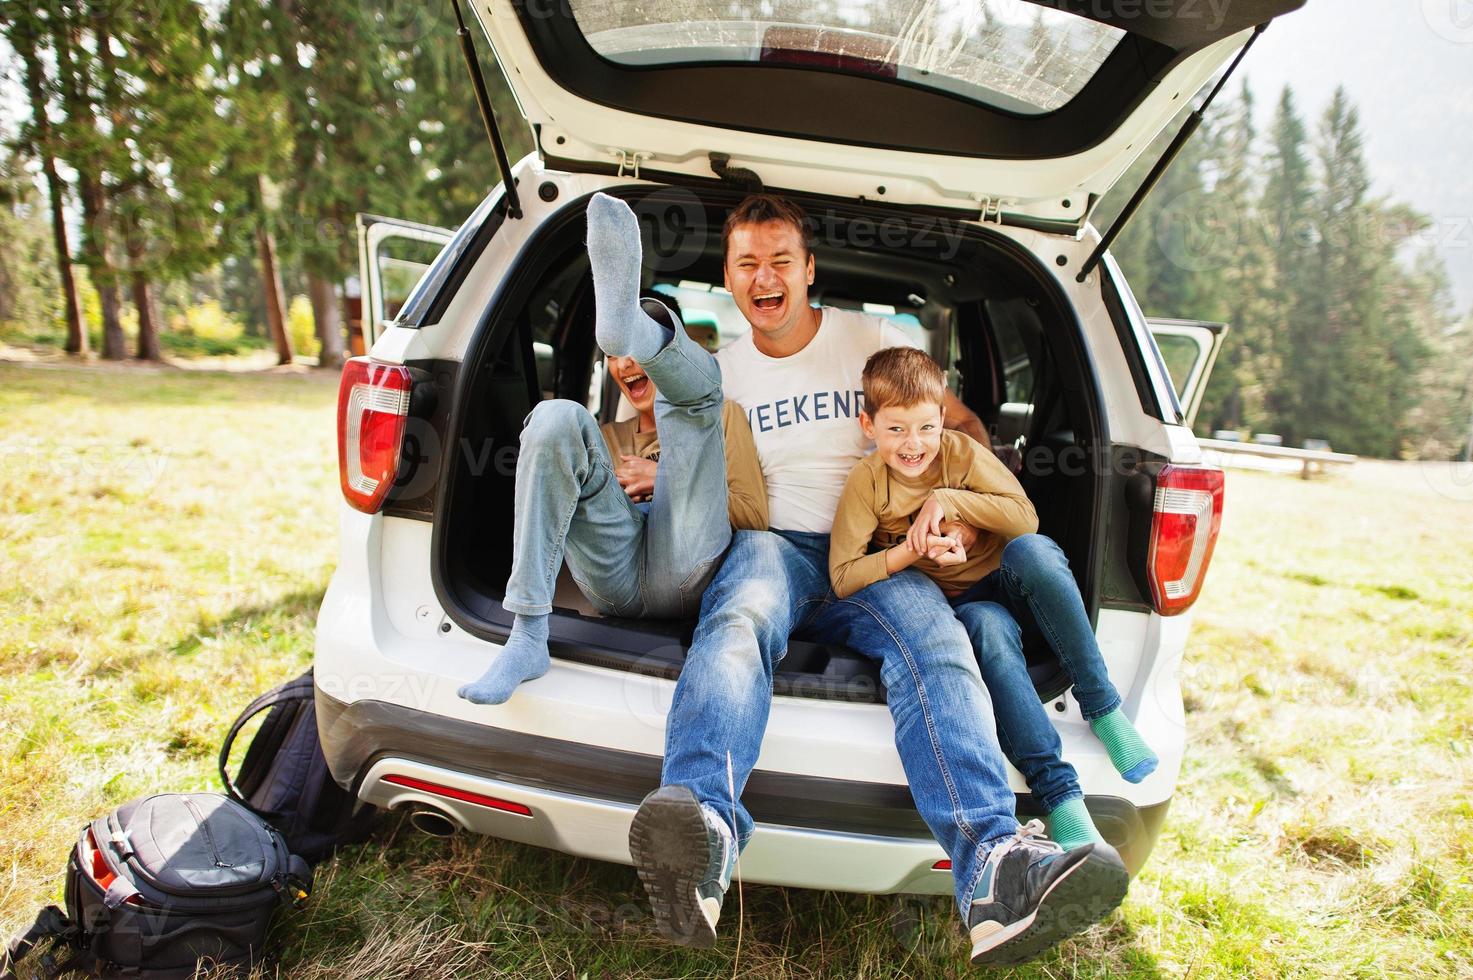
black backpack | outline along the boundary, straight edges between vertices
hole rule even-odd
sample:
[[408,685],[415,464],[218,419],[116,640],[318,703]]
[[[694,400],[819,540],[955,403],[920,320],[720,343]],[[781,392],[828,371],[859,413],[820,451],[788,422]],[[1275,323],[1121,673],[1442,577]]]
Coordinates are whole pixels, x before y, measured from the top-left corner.
[[[10,945],[0,964],[0,976],[11,978],[16,964],[48,939],[57,946],[43,955],[40,974],[49,977],[75,972],[106,978],[134,977],[149,980],[181,980],[195,976],[199,961],[242,975],[260,960],[271,913],[284,900],[300,906],[311,890],[311,869],[301,857],[291,854],[281,836],[256,815],[218,793],[157,794],[127,803],[84,827],[68,861],[64,913],[54,905],[44,909],[30,929]],[[54,956],[61,950],[69,955],[59,963]]]
[[[333,780],[321,748],[316,721],[313,675],[310,671],[254,699],[233,723],[220,752],[219,769],[227,795],[259,815],[281,832],[292,851],[314,864],[330,855],[338,846],[367,838],[376,809],[361,803]],[[246,724],[264,710],[268,712],[246,751],[237,776],[232,779],[227,765],[233,743]]]

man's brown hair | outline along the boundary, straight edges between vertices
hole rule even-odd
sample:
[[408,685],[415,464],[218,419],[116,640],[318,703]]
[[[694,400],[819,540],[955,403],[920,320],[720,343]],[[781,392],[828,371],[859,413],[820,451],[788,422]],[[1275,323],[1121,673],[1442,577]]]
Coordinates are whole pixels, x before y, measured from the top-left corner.
[[722,236],[723,264],[727,257],[730,236],[736,226],[744,224],[761,224],[776,220],[790,224],[798,230],[800,240],[803,245],[805,259],[809,253],[807,222],[808,216],[801,206],[786,198],[774,194],[758,193],[747,196],[729,213],[723,225]]
[[872,419],[879,410],[893,406],[907,407],[920,404],[943,404],[947,388],[944,374],[940,366],[926,353],[916,348],[898,346],[879,350],[868,359],[863,370],[862,385],[865,398],[864,410]]

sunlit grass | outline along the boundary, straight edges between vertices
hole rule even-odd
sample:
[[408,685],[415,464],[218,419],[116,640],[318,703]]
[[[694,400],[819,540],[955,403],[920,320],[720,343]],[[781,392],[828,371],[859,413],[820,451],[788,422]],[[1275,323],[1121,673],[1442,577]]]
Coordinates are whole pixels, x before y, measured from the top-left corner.
[[[1473,972],[1473,763],[1473,708],[1468,669],[1473,643],[1473,490],[1435,467],[1365,462],[1326,480],[1231,472],[1228,515],[1183,672],[1190,752],[1161,842],[1119,915],[1023,971],[1018,976],[1465,976]],[[331,378],[0,366],[0,852],[6,859],[0,926],[14,933],[42,902],[59,900],[66,853],[84,820],[141,792],[215,788],[214,752],[228,722],[250,697],[307,667],[314,613],[334,561],[337,504]],[[751,887],[729,897],[719,949],[695,954],[657,942],[631,870],[485,839],[427,840],[388,816],[377,838],[324,866],[309,910],[281,915],[282,961],[267,973],[308,978],[551,976],[951,977],[969,974],[950,903]]]
[[331,378],[242,377],[137,369],[59,369],[0,365],[0,686],[0,850],[10,866],[0,912],[11,930],[40,898],[58,895],[65,854],[85,818],[142,792],[161,789],[206,788],[223,727],[248,698],[305,666],[317,603],[333,561],[336,512]]

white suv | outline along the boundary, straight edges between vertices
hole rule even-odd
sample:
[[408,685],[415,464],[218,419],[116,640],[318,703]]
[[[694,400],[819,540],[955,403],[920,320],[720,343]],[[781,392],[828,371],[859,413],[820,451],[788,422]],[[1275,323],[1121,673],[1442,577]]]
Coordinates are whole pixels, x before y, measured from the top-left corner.
[[[474,7],[536,136],[537,152],[513,166],[513,196],[499,185],[454,234],[373,217],[362,221],[364,328],[370,355],[350,362],[342,380],[338,424],[343,497],[341,557],[316,623],[317,712],[325,754],[338,781],[378,807],[418,809],[426,829],[457,827],[627,865],[629,823],[640,800],[659,783],[665,716],[694,623],[599,617],[564,574],[551,623],[552,669],[500,706],[477,706],[455,695],[490,662],[512,619],[499,604],[511,561],[512,489],[521,420],[544,397],[576,398],[607,421],[621,408],[595,348],[583,211],[595,190],[625,198],[642,218],[648,287],[679,299],[686,321],[723,346],[747,328],[721,283],[720,229],[725,213],[756,183],[798,200],[814,219],[815,301],[892,316],[944,365],[958,394],[984,421],[1073,567],[1125,711],[1162,761],[1139,786],[1122,781],[1086,725],[1049,650],[1029,649],[1030,670],[1078,775],[1096,824],[1135,872],[1150,852],[1176,785],[1185,737],[1178,678],[1190,617],[1220,525],[1223,475],[1203,462],[1180,404],[1194,405],[1221,333],[1177,321],[1169,332],[1187,344],[1181,401],[1142,313],[1107,253],[1090,264],[1100,240],[1088,218],[1113,181],[1260,26],[1303,0],[1030,2],[1011,0],[823,5],[774,0],[749,17],[728,0],[476,2]],[[948,863],[911,804],[876,669],[859,651],[795,640],[780,666],[762,754],[742,797],[758,826],[742,861],[747,881],[868,892],[950,893]],[[439,251],[401,302],[413,261],[391,254],[397,245]],[[1019,816],[1038,812],[1016,772]]]

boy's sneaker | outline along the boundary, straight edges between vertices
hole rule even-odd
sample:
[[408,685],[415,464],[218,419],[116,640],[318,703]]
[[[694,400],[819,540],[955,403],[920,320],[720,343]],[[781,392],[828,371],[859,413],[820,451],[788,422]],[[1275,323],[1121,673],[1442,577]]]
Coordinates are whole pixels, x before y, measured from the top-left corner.
[[1016,964],[1027,960],[1104,918],[1121,903],[1128,887],[1128,874],[1117,852],[1106,843],[1090,843],[1067,851],[1040,837],[1044,826],[1035,819],[991,849],[967,916],[967,924],[972,945],[972,964]]
[[725,892],[731,880],[737,853],[733,837],[725,822],[701,806],[687,787],[673,785],[660,787],[645,798],[631,822],[630,849],[638,874],[646,889],[658,931],[663,938],[680,945],[703,948],[715,945],[717,924]]

